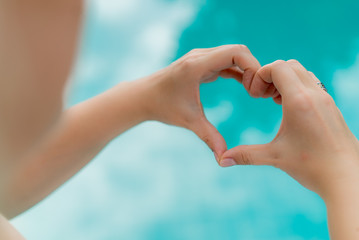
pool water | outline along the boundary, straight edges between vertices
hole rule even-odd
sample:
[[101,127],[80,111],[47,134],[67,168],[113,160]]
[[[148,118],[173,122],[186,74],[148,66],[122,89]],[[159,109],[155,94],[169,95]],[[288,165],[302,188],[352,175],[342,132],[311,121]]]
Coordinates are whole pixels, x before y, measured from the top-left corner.
[[[148,122],[134,128],[117,138],[100,153],[89,165],[57,191],[32,209],[12,221],[28,239],[87,239],[115,240],[119,239],[142,240],[183,239],[192,240],[233,239],[256,240],[309,240],[328,239],[325,207],[323,201],[315,194],[305,189],[283,172],[271,167],[241,166],[225,169],[218,167],[209,149],[193,134],[185,130],[154,122]],[[354,134],[359,137],[359,108],[356,104],[359,100],[359,1],[353,0],[284,1],[194,0],[135,0],[127,1],[105,0],[89,0],[81,47],[72,79],[68,102],[69,106],[89,98],[125,80],[132,80],[155,72],[194,48],[203,48],[236,43],[246,44],[263,65],[278,59],[297,59],[324,82],[337,103]],[[207,116],[223,135],[230,147],[242,144],[267,143],[274,137],[281,121],[281,108],[268,99],[252,99],[236,81],[220,79],[215,82],[201,86],[201,96]]]

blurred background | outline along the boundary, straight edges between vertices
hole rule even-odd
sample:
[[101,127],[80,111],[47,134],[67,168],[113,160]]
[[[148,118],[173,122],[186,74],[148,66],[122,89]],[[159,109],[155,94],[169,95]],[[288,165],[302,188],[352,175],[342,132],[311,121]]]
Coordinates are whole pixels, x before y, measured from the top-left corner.
[[[315,194],[305,189],[280,170],[269,167],[239,166],[226,169],[219,168],[210,150],[193,134],[186,130],[154,122],[148,122],[134,128],[117,138],[84,169],[44,201],[11,222],[30,240],[46,239],[107,240],[127,239],[136,240],[188,239],[193,240],[210,239],[281,240],[305,240],[328,239],[325,207],[323,201]],[[235,43],[246,44],[263,65],[278,59],[298,59],[307,68],[312,71],[326,84],[355,135],[359,137],[359,29],[359,1],[355,0],[302,0],[298,1],[276,0],[271,1],[213,0],[89,0],[79,54],[67,100],[67,107],[86,100],[125,80],[132,80],[152,73],[164,67],[194,48],[203,48]],[[274,137],[281,121],[281,108],[270,100],[252,99],[235,80],[219,80],[201,87],[201,95],[207,116],[223,135],[230,148],[240,144],[267,143]]]

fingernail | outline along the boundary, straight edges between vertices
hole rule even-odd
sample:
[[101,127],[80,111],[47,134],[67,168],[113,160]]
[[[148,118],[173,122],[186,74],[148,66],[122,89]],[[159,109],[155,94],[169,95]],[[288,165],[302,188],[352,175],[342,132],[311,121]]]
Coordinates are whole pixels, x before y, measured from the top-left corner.
[[223,167],[229,167],[237,164],[236,163],[234,160],[235,159],[230,158],[226,158],[222,160],[221,159],[220,165]]

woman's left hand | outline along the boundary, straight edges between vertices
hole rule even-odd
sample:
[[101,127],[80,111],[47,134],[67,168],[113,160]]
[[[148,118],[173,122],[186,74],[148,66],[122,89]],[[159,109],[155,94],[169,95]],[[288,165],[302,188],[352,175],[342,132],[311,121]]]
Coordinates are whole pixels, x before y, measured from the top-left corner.
[[186,128],[192,131],[200,137],[211,149],[214,153],[217,160],[218,161],[227,148],[225,141],[221,135],[217,130],[205,117],[200,99],[199,86],[202,83],[206,83],[214,81],[219,77],[230,78],[234,78],[245,85],[251,81],[257,70],[261,67],[259,63],[246,46],[242,45],[226,45],[224,46],[208,49],[197,49],[193,50],[163,70],[151,76],[149,82],[153,87],[151,93],[151,101],[149,101],[147,109],[149,109],[150,119]]

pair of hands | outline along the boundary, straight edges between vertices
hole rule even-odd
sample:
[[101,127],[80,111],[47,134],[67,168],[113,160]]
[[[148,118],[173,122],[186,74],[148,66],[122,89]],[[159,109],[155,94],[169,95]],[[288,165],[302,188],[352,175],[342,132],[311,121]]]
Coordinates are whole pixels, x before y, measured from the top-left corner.
[[[277,61],[262,67],[246,46],[240,45],[228,45],[210,49],[199,49],[193,50],[163,70],[156,78],[156,85],[151,103],[147,108],[151,119],[186,128],[194,132],[212,149],[219,164],[224,167],[235,165],[269,165],[282,169],[306,187],[316,192],[322,196],[330,195],[332,191],[348,181],[352,181],[357,177],[359,170],[359,143],[347,126],[339,110],[331,97],[317,85],[319,81],[312,72],[308,72],[297,60]],[[277,135],[270,143],[261,145],[239,146],[228,150],[224,139],[214,126],[206,119],[200,99],[199,84],[214,81],[219,77],[234,78],[241,83],[252,97],[258,97],[271,98],[283,107],[283,120]]]

